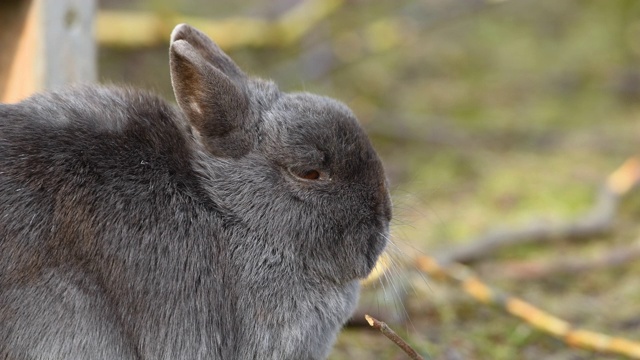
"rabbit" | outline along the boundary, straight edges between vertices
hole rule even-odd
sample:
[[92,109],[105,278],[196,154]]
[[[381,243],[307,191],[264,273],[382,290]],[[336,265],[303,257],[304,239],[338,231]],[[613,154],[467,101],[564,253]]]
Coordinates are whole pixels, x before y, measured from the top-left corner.
[[311,93],[282,93],[273,82],[247,76],[208,36],[184,23],[172,30],[170,46],[170,73],[177,107],[148,92],[112,86],[78,85],[35,95],[17,104],[0,104],[0,359],[326,359],[338,332],[353,311],[359,295],[359,280],[365,278],[372,270],[387,241],[392,212],[388,186],[381,161],[352,112],[341,102]]

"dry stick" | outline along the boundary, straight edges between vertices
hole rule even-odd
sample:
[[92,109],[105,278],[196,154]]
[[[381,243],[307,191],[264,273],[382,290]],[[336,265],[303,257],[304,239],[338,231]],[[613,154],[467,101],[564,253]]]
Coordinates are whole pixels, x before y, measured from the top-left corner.
[[490,233],[452,250],[445,251],[435,256],[442,265],[455,262],[471,262],[487,256],[504,247],[529,243],[550,241],[558,239],[590,237],[608,232],[612,226],[619,202],[621,196],[625,194],[640,183],[640,158],[632,157],[608,177],[606,184],[602,188],[599,198],[592,210],[582,217],[566,223],[534,223],[521,229],[497,231]]
[[366,319],[370,326],[380,331],[384,335],[392,341],[406,353],[411,359],[416,360],[424,360],[413,348],[390,328],[387,324],[376,319],[368,315],[365,315],[365,319]]
[[442,266],[436,259],[426,256],[419,256],[416,260],[417,268],[434,278],[442,279],[459,284],[463,290],[475,299],[486,304],[496,305],[510,314],[523,320],[534,327],[564,341],[568,345],[593,351],[623,355],[635,359],[640,359],[640,343],[626,339],[607,335],[572,327],[569,323],[537,308],[521,299],[493,289],[484,283],[466,266],[458,263]]
[[640,259],[640,241],[628,246],[624,246],[618,247],[594,258],[582,258],[574,259],[561,258],[550,261],[535,261],[505,262],[484,266],[483,271],[499,274],[498,276],[502,278],[525,280],[541,279],[556,274],[574,274],[604,268],[620,266],[631,262]]

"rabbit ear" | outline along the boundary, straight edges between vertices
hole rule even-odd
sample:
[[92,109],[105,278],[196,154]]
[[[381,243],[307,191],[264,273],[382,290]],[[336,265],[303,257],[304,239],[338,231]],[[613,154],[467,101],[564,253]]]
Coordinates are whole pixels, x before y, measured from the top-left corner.
[[247,77],[242,70],[234,63],[232,59],[219,48],[208,36],[196,29],[186,24],[179,24],[174,29],[171,35],[171,43],[180,40],[184,40],[192,46],[205,60],[231,78],[236,81],[242,80]]
[[219,156],[239,157],[249,151],[250,140],[244,131],[249,111],[249,102],[239,82],[244,76],[240,69],[210,40],[196,30],[185,25],[180,25],[174,31],[170,48],[170,58],[171,80],[176,100],[191,124],[200,134],[205,147],[213,154]]

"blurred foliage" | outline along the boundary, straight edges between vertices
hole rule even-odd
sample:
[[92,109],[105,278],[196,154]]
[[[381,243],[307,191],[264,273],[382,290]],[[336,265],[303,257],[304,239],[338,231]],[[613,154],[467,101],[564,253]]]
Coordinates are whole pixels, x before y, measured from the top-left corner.
[[[558,219],[577,215],[589,208],[604,177],[627,157],[636,154],[640,125],[640,2],[632,0],[521,0],[499,1],[465,0],[348,0],[335,14],[320,23],[299,42],[282,48],[236,48],[229,54],[249,73],[274,79],[285,90],[303,90],[322,93],[345,101],[357,113],[383,157],[394,189],[396,244],[409,253],[413,247],[425,252],[447,247],[495,227],[514,227],[532,218]],[[385,292],[411,320],[396,327],[415,347],[429,353],[435,359],[615,359],[570,348],[493,309],[475,304],[453,289],[397,271],[396,283],[408,282],[407,289],[390,283]],[[499,274],[485,274],[499,286],[581,326],[640,340],[640,264],[576,277],[562,276],[529,283],[501,281]],[[167,46],[156,48],[100,48],[100,75],[104,82],[126,83],[156,90],[172,100],[169,80]],[[101,7],[209,17],[214,20],[232,16],[275,18],[295,4],[296,0],[216,2],[193,0],[183,2],[103,0]],[[554,247],[529,246],[498,254],[504,258],[581,256],[633,241],[639,235],[637,197],[624,205],[614,235],[580,244],[562,242]],[[349,330],[341,334],[332,359],[402,359],[403,355],[376,332]]]

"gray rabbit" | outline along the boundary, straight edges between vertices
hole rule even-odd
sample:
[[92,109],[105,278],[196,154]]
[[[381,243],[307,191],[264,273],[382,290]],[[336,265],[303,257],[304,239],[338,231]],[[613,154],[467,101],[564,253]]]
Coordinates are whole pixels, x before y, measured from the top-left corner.
[[358,297],[360,279],[368,275],[386,244],[391,207],[382,164],[350,109],[335,100],[306,93],[283,93],[271,82],[247,77],[208,37],[187,25],[178,25],[172,33],[170,51],[171,77],[178,108],[147,92],[112,87],[82,86],[40,94],[13,105],[0,105],[0,359],[321,359],[327,356],[338,332],[353,310]]

